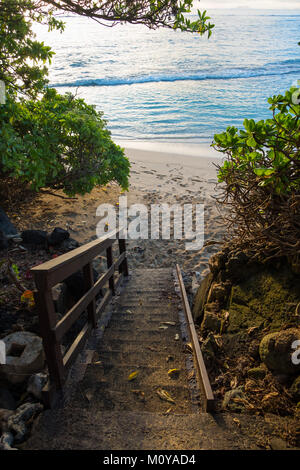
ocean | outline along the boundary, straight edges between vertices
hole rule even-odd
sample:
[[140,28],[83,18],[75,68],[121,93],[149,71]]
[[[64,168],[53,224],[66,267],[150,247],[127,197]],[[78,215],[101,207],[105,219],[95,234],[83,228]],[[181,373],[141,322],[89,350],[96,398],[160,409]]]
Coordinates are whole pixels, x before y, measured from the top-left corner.
[[119,25],[113,28],[104,27],[93,21],[82,17],[62,17],[66,24],[65,33],[48,32],[47,27],[40,25],[34,27],[38,38],[51,46],[56,53],[50,68],[50,85],[62,93],[70,91],[103,111],[112,135],[116,140],[176,143],[210,143],[214,134],[224,131],[230,124],[241,128],[244,118],[263,119],[271,117],[267,101],[268,97],[285,91],[300,79],[300,49],[298,45],[300,26],[300,11],[266,11],[212,10],[208,12],[216,26],[210,39],[198,35],[163,29],[153,31],[139,25]]

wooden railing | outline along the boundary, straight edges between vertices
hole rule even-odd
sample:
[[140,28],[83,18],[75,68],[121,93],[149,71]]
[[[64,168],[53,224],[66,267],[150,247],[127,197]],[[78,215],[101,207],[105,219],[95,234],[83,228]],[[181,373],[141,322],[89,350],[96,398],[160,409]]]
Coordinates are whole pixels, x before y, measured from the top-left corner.
[[[110,232],[105,236],[80,247],[31,269],[36,284],[35,300],[39,314],[40,329],[50,378],[49,383],[43,393],[45,401],[51,402],[54,392],[62,390],[67,377],[68,370],[75,360],[85,343],[91,330],[96,327],[97,318],[114,294],[123,277],[128,275],[125,240],[121,238],[122,230]],[[57,284],[63,281],[71,275],[82,269],[85,293],[69,311],[58,321],[52,295],[52,288]],[[88,320],[67,351],[63,355],[61,346],[63,337],[86,310],[88,314]],[[93,273],[93,259],[106,250],[107,270],[95,283]],[[117,260],[113,261],[112,245],[118,239],[119,249],[119,256]],[[96,298],[100,291],[107,282],[109,287],[97,306]],[[118,271],[117,277],[114,272]]]
[[196,364],[197,377],[199,385],[202,391],[204,400],[203,407],[206,412],[210,412],[214,411],[215,401],[207,371],[199,343],[193,319],[184,284],[182,277],[181,270],[177,263],[176,268],[180,291],[181,296],[184,308],[184,311],[191,339],[195,366]]

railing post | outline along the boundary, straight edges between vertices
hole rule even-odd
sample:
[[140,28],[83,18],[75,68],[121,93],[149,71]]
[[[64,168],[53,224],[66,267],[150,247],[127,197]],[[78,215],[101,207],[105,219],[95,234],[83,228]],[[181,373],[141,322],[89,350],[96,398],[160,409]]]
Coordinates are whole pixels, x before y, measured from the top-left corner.
[[57,319],[52,296],[52,291],[48,288],[45,277],[40,273],[35,273],[35,282],[37,289],[34,294],[35,300],[39,314],[39,318],[40,332],[42,337],[45,354],[50,377],[54,382],[57,389],[61,390],[65,379],[65,372],[63,362],[63,358],[60,344],[56,342],[55,338],[52,332],[56,324]]
[[[129,274],[128,269],[127,258],[126,255],[124,261],[120,264],[119,269],[119,273],[123,273],[124,277],[128,277]],[[125,239],[121,238],[119,238],[118,241],[119,247],[119,251],[120,255],[125,252],[126,254],[126,243]]]
[[[107,261],[107,267],[108,269],[112,266],[113,262],[112,247],[111,245],[110,247],[108,247],[106,251]],[[115,288],[114,277],[114,273],[113,273],[109,280],[109,288],[111,289],[112,293],[112,295],[115,295]]]
[[[92,263],[89,263],[83,267],[84,287],[86,292],[93,287],[94,283],[94,280]],[[87,308],[88,316],[88,320],[89,322],[92,326],[92,328],[96,328],[96,305],[95,298],[93,298],[93,299]]]

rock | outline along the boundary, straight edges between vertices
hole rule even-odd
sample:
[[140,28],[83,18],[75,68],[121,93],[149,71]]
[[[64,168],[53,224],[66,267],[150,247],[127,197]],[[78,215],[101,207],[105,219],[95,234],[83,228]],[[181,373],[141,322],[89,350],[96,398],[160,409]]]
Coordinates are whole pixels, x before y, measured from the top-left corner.
[[292,363],[292,355],[294,351],[292,348],[293,341],[300,340],[300,329],[294,328],[290,329],[268,334],[261,341],[259,349],[260,357],[261,359],[271,371],[277,375],[283,374],[286,375],[293,375],[300,371],[300,364],[296,365]]
[[292,385],[289,390],[290,393],[295,401],[299,401],[300,399],[300,376],[298,376],[294,381]]
[[282,439],[277,437],[274,437],[270,439],[270,446],[272,450],[287,450],[287,446],[286,442]]
[[209,268],[212,274],[215,276],[222,270],[225,268],[225,264],[227,259],[227,255],[222,251],[219,252],[210,257],[209,262]]
[[47,374],[43,373],[38,373],[31,376],[28,381],[27,392],[31,394],[36,398],[41,401],[42,395],[42,391],[47,382],[48,378]]
[[201,283],[199,288],[196,294],[193,307],[193,316],[195,321],[200,321],[203,319],[204,307],[207,301],[208,294],[213,280],[213,274],[209,273],[203,280]]
[[222,283],[213,283],[211,286],[208,296],[207,300],[208,304],[210,302],[218,301],[221,305],[225,304],[228,296],[228,287],[226,284]]
[[0,374],[11,383],[15,384],[24,382],[30,375],[43,369],[44,365],[44,354],[42,342],[42,339],[36,335],[32,333],[24,331],[16,331],[1,339],[6,343],[6,364],[0,365]]
[[201,330],[214,332],[215,333],[220,333],[221,325],[221,319],[214,313],[210,311],[205,310],[203,320],[201,324]]
[[21,233],[21,237],[23,241],[24,244],[37,245],[41,245],[46,246],[47,244],[47,232],[42,230],[26,230]]
[[70,297],[68,293],[68,289],[67,284],[63,282],[58,284],[52,288],[52,296],[56,312],[60,314],[62,317],[68,311],[71,306],[71,302]]
[[19,443],[23,441],[26,436],[28,431],[27,426],[28,421],[43,410],[42,404],[38,403],[25,403],[18,408],[14,414],[9,417],[7,422],[9,430],[15,434],[15,441]]
[[70,233],[67,231],[59,227],[58,227],[53,230],[53,231],[48,237],[48,241],[49,245],[54,246],[60,245],[61,243],[70,238]]
[[247,256],[244,252],[240,251],[239,251],[230,256],[225,266],[226,268],[226,272],[231,279],[237,280],[244,279],[246,275],[247,277],[247,272],[246,265],[248,261],[248,257]]
[[250,356],[251,357],[256,360],[259,359],[259,340],[254,340],[250,343],[248,351]]
[[3,210],[4,209],[0,208],[0,231],[5,235],[18,235],[18,232],[15,227],[9,219],[6,214]]
[[251,378],[257,380],[264,379],[264,378],[266,375],[266,370],[263,365],[259,367],[257,367],[249,369],[247,374],[249,378]]
[[10,432],[4,432],[0,438],[0,450],[18,450],[15,448],[11,447],[13,443],[14,439],[13,434]]
[[210,332],[204,342],[202,343],[201,347],[202,355],[203,353],[205,363],[207,367],[209,367],[213,366],[214,362],[215,355],[218,351],[219,349],[219,345],[218,345],[214,336],[212,332]]
[[0,432],[4,432],[8,430],[8,421],[9,417],[13,415],[14,412],[11,410],[4,409],[0,409]]
[[16,408],[16,403],[14,398],[8,389],[0,387],[0,408],[10,410],[15,410]]
[[69,238],[62,241],[59,248],[64,252],[68,252],[79,247],[80,245],[80,243],[74,239],[73,238]]
[[238,387],[233,389],[226,392],[223,400],[222,407],[224,409],[229,409],[232,411],[239,412],[243,410],[244,406],[242,402],[234,402],[233,399],[238,398],[242,399],[246,397],[245,396],[242,385]]

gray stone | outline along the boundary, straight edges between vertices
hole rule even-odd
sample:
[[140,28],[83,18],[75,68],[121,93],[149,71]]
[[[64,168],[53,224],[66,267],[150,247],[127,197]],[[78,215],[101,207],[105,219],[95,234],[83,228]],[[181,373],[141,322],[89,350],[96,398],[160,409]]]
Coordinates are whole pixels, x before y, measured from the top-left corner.
[[0,410],[0,432],[4,432],[8,430],[8,424],[7,424],[9,417],[13,415],[14,411],[13,410],[1,409]]
[[47,374],[43,373],[33,374],[29,379],[27,388],[27,392],[31,394],[36,398],[40,400],[42,397],[42,391],[47,382],[48,378]]
[[71,305],[70,297],[68,294],[68,289],[66,284],[62,282],[56,285],[52,288],[52,296],[56,312],[60,314],[61,314],[62,317],[67,312]]
[[293,341],[300,340],[300,329],[294,328],[290,329],[268,334],[261,341],[259,349],[260,357],[269,369],[276,374],[293,375],[300,371],[300,364],[293,364],[292,359],[292,354],[295,352],[292,348]]
[[238,412],[243,410],[244,406],[242,402],[237,403],[233,401],[231,401],[235,398],[243,398],[245,397],[242,385],[238,387],[233,389],[226,392],[223,400],[222,407],[224,409],[228,408],[232,411],[236,411]]
[[221,325],[221,319],[214,313],[210,311],[205,310],[203,320],[201,324],[201,330],[214,332],[215,333],[220,333]]
[[34,373],[42,370],[44,366],[44,352],[41,338],[34,334],[29,332],[17,331],[1,339],[3,340],[6,346],[6,364],[0,365],[0,375],[11,383],[15,384],[24,382],[26,380]]
[[9,417],[7,422],[9,430],[15,434],[15,442],[22,442],[24,439],[28,431],[27,426],[28,421],[43,410],[43,406],[39,403],[25,403],[18,408],[14,414]]
[[18,450],[15,448],[11,447],[14,441],[14,438],[12,433],[10,432],[4,432],[0,438],[0,450]]

